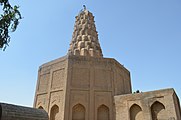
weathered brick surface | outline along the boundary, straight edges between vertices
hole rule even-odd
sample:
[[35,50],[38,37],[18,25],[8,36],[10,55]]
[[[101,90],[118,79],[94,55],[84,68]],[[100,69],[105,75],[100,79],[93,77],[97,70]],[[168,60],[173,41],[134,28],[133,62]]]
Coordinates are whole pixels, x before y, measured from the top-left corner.
[[[85,109],[85,119],[95,120],[97,118],[101,115],[103,110],[106,114],[107,110],[109,114],[108,118],[114,118],[114,95],[126,94],[131,93],[131,86],[130,75],[129,71],[116,61],[115,59],[107,58],[90,57],[70,55],[71,56],[64,57],[48,63],[41,66],[39,72],[38,83],[37,87],[34,107],[39,108],[41,107],[46,110],[51,117],[51,111],[54,111],[53,107],[57,106],[59,112],[56,115],[57,120],[72,120],[72,118],[76,112],[73,112],[80,109],[82,110]],[[44,89],[46,91],[40,91],[41,87],[45,87],[40,84],[47,79],[45,74],[50,74],[51,77],[48,77],[48,83]],[[41,79],[41,76],[45,76],[44,79]],[[53,115],[55,112],[52,112]],[[75,106],[79,106],[78,108]]]
[[43,109],[38,109],[26,107],[14,105],[2,103],[0,103],[0,120],[48,120],[48,113],[47,115],[46,111],[42,110]]
[[116,120],[122,120],[120,119],[127,120],[181,120],[180,109],[179,101],[177,98],[175,91],[172,89],[165,89],[161,90],[157,90],[155,91],[131,94],[115,96],[116,114]]

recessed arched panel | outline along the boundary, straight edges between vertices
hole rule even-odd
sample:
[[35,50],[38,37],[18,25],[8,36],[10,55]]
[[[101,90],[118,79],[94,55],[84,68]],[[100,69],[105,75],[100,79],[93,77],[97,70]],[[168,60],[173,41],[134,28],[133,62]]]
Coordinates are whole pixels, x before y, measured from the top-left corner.
[[75,105],[72,109],[72,120],[85,120],[85,113],[86,111],[84,106],[80,104]]
[[135,104],[131,106],[130,111],[130,120],[143,120],[143,114],[142,110],[140,106],[136,104]]
[[109,120],[109,108],[107,106],[103,105],[101,105],[97,110],[97,120]]
[[165,116],[166,118],[166,114],[164,114],[165,110],[165,106],[161,103],[157,101],[156,102],[155,101],[153,105],[152,103],[151,110],[152,116],[152,120],[159,120],[166,119]]
[[55,105],[51,108],[50,115],[50,120],[59,120],[58,115],[59,111],[59,107],[56,105]]
[[39,106],[38,109],[45,109],[41,106]]

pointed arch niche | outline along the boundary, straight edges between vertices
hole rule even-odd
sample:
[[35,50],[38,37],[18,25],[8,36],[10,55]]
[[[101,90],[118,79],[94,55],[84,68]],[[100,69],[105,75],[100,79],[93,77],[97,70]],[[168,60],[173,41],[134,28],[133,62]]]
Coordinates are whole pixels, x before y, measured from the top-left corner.
[[107,106],[103,105],[101,105],[97,110],[97,120],[109,120],[109,108]]
[[86,111],[84,106],[80,104],[75,105],[72,109],[72,120],[85,120],[85,113]]
[[41,106],[39,106],[38,109],[45,109]]
[[58,120],[59,107],[56,105],[55,105],[51,108],[50,115],[50,120]]
[[142,110],[140,106],[136,104],[133,104],[130,109],[130,120],[143,120],[143,114]]
[[166,116],[165,115],[167,114],[164,114],[165,110],[165,106],[161,103],[157,101],[153,103],[151,107],[152,120],[158,120],[167,119],[165,118]]

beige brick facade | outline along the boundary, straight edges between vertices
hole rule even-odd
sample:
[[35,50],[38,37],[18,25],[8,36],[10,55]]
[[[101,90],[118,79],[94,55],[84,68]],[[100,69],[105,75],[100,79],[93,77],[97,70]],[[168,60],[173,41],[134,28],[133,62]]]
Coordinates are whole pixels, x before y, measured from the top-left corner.
[[59,116],[57,120],[69,120],[76,119],[76,113],[81,107],[84,114],[85,120],[97,120],[98,117],[107,110],[107,119],[109,120],[114,118],[115,109],[114,106],[114,95],[126,94],[131,93],[131,87],[130,74],[128,70],[127,70],[114,59],[106,58],[97,58],[81,56],[66,56],[66,57],[58,59],[42,66],[40,68],[39,72],[39,76],[35,101],[34,107],[39,108],[41,107],[46,110],[51,117],[51,112],[53,107],[56,106],[59,110],[58,114],[55,116]]
[[122,65],[114,59],[110,58],[104,58],[102,52],[101,48],[99,43],[98,36],[94,22],[94,16],[87,10],[85,9],[79,13],[79,14],[76,18],[72,39],[68,53],[66,56],[52,61],[48,63],[42,65],[39,69],[37,85],[34,103],[34,107],[43,109],[47,111],[49,115],[50,120],[180,120],[180,108],[179,101],[175,93],[172,89],[143,93],[136,94],[132,94],[130,72]]
[[174,90],[172,89],[163,89],[165,90],[150,91],[152,92],[136,93],[132,94],[115,96],[116,114],[116,120],[181,120],[180,114],[179,101],[177,96]]

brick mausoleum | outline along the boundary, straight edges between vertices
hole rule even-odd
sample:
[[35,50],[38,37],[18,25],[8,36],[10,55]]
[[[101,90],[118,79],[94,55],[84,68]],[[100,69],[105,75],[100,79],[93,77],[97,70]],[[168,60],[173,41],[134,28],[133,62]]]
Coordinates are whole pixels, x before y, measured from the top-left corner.
[[179,100],[174,90],[172,89],[167,89],[148,92],[138,93],[132,93],[131,85],[130,72],[126,68],[113,58],[104,58],[102,52],[101,48],[99,43],[98,36],[95,25],[94,16],[87,10],[85,9],[80,12],[76,18],[72,39],[69,50],[67,55],[42,65],[39,69],[37,86],[34,104],[34,107],[44,109],[49,115],[50,120],[181,120]]
[[0,103],[0,120],[72,120],[181,120],[181,111],[178,97],[173,89],[166,89],[147,92],[140,92],[132,93],[131,85],[130,72],[126,68],[113,58],[104,58],[102,52],[99,42],[94,20],[94,16],[88,10],[84,9],[76,17],[73,35],[69,50],[67,55],[42,65],[39,69],[37,86],[34,103],[34,108],[31,108],[3,103]]

